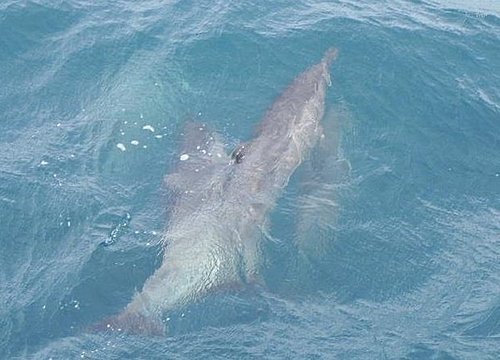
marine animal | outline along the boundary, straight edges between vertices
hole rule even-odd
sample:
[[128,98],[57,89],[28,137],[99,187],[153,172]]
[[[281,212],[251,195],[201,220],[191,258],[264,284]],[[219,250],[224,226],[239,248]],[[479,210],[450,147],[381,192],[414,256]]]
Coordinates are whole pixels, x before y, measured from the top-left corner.
[[103,321],[101,327],[133,333],[162,335],[166,332],[161,316],[169,311],[196,301],[212,291],[234,284],[243,284],[259,280],[259,268],[261,264],[261,240],[270,212],[294,171],[308,155],[322,135],[321,119],[324,115],[326,90],[331,83],[329,67],[337,55],[337,49],[328,49],[320,62],[312,66],[298,76],[274,102],[266,112],[254,138],[238,147],[229,156],[226,152],[223,139],[206,125],[191,122],[186,125],[175,171],[165,177],[166,186],[175,196],[171,206],[168,224],[162,238],[163,250],[163,260],[161,265],[145,282],[141,291],[136,293],[122,312]]

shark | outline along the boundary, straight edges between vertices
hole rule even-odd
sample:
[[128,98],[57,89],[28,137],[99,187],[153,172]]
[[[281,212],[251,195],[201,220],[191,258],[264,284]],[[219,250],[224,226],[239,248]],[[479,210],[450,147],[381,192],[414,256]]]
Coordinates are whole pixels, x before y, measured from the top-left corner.
[[299,74],[266,111],[254,137],[250,140],[237,146],[232,153],[227,153],[223,138],[204,123],[188,122],[183,131],[177,161],[172,172],[165,177],[165,184],[172,196],[167,225],[161,239],[163,258],[161,264],[121,312],[102,321],[99,328],[139,334],[166,335],[166,326],[162,319],[165,313],[197,301],[215,290],[227,288],[237,284],[246,284],[261,281],[260,269],[262,265],[262,239],[268,225],[270,213],[295,170],[307,157],[322,135],[321,119],[324,115],[327,89],[331,84],[330,68],[339,51],[331,47],[324,54],[320,61]]

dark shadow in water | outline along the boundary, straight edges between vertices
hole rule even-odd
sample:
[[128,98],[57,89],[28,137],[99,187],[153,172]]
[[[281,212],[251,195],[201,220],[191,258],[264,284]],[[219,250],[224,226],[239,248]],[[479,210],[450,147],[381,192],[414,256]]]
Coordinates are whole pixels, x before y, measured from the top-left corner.
[[439,350],[434,350],[423,344],[417,344],[407,355],[401,358],[407,360],[421,360],[428,359],[451,360],[457,359],[445,351]]
[[491,336],[491,337],[500,335],[500,305],[497,305],[493,310],[474,324],[464,331],[464,335],[469,336],[478,336],[482,337]]
[[140,247],[128,250],[111,251],[108,247],[100,246],[94,253],[81,272],[79,285],[75,287],[69,297],[79,300],[83,310],[78,313],[78,317],[61,314],[59,321],[63,324],[73,320],[78,327],[89,325],[104,317],[120,311],[123,307],[127,305],[136,290],[140,290],[146,280],[161,264],[160,248],[156,246],[146,247]]
[[257,286],[247,286],[239,288],[227,289],[221,291],[215,292],[194,303],[188,305],[180,309],[170,312],[164,316],[163,320],[166,326],[167,336],[175,336],[202,330],[208,327],[213,327],[220,328],[238,324],[251,323],[257,321],[262,321],[268,319],[270,315],[270,310],[268,301],[262,294],[262,289]]
[[[154,247],[135,248],[129,250],[111,251],[110,247],[100,246],[93,254],[80,273],[79,282],[68,295],[61,300],[57,308],[51,305],[47,307],[47,314],[41,316],[39,303],[32,304],[23,313],[32,315],[29,322],[34,325],[29,328],[24,328],[19,336],[12,336],[10,347],[30,351],[42,347],[48,342],[54,339],[81,334],[91,325],[104,317],[117,312],[130,300],[136,288],[140,287],[158,265],[158,248]],[[9,322],[15,327],[15,319]],[[26,323],[22,318],[19,323]],[[13,329],[11,333],[17,333]]]

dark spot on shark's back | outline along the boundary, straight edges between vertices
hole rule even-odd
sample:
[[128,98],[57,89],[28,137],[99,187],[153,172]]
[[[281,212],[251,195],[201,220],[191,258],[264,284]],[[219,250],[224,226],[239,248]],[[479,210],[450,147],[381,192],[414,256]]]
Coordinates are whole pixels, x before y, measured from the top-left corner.
[[242,162],[244,157],[245,157],[246,151],[245,145],[238,145],[234,151],[232,152],[231,157],[235,162],[236,163],[238,164]]

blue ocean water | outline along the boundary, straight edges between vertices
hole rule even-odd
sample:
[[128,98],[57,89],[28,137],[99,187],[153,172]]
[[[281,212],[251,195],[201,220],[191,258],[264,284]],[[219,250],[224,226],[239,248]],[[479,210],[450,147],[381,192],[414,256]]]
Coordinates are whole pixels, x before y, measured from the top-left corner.
[[[3,0],[0,9],[0,359],[236,358],[307,359],[500,359],[500,25],[500,7],[497,2],[435,1],[263,1],[25,1]],[[227,138],[228,148],[251,136],[265,110],[297,74],[316,62],[331,45],[341,50],[333,67],[325,120],[325,141],[295,173],[272,214],[270,231],[264,242],[263,286],[256,289],[236,289],[221,293],[172,314],[167,338],[88,332],[84,328],[123,308],[161,261],[159,244],[170,200],[164,193],[163,180],[173,163],[183,122],[194,119],[210,124]]]

